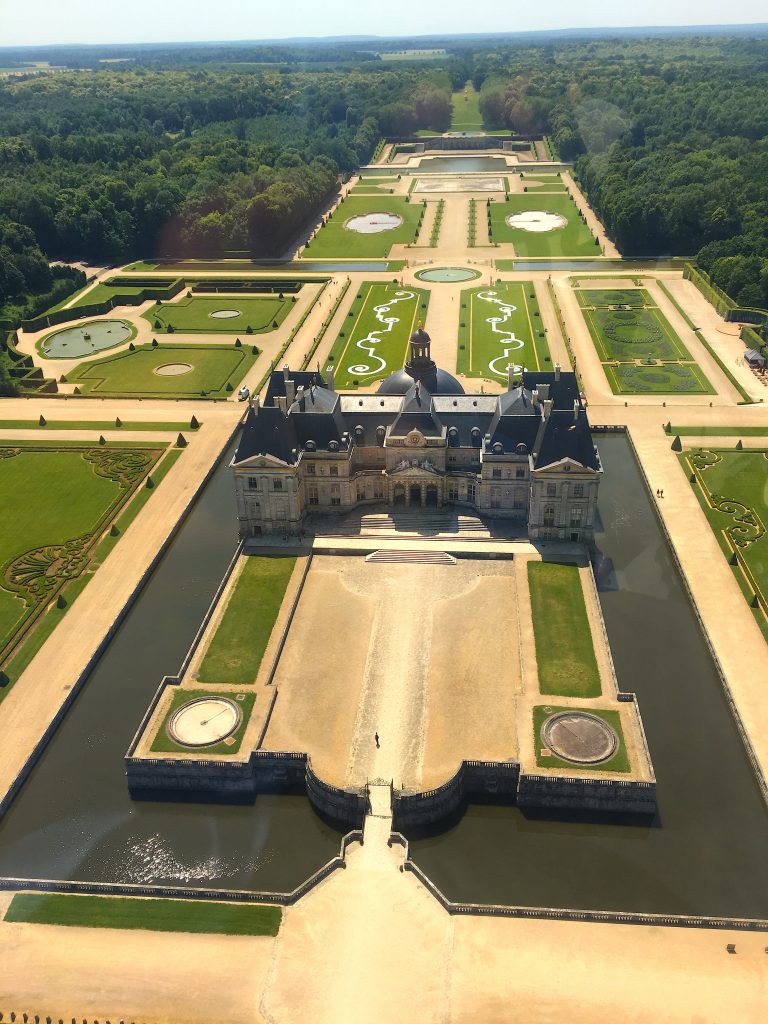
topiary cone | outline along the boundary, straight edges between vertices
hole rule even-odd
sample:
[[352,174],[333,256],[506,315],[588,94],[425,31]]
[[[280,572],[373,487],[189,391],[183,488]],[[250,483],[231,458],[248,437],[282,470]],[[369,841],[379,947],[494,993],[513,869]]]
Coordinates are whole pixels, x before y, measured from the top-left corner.
[[43,427],[46,426],[47,421],[46,421],[45,417],[41,414],[40,413],[39,420],[39,426]]
[[148,476],[146,481],[146,485],[147,489],[150,489],[154,487],[154,482],[151,476]]
[[176,447],[181,448],[186,447],[188,443],[186,439],[182,433],[179,433],[177,439],[176,443]]
[[678,434],[674,439],[671,445],[671,450],[678,452],[682,452],[682,445],[681,440]]
[[200,425],[195,415],[192,415],[190,422],[190,428],[194,430],[198,429]]

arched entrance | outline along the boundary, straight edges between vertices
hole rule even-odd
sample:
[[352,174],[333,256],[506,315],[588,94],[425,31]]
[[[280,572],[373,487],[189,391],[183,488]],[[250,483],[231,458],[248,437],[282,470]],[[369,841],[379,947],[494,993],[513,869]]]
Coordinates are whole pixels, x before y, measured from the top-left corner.
[[431,484],[426,487],[426,506],[435,507],[438,505],[438,489],[436,485]]
[[410,486],[409,495],[411,505],[421,505],[421,486],[418,484],[414,484]]
[[405,487],[401,484],[395,484],[393,492],[393,503],[396,505],[405,505]]

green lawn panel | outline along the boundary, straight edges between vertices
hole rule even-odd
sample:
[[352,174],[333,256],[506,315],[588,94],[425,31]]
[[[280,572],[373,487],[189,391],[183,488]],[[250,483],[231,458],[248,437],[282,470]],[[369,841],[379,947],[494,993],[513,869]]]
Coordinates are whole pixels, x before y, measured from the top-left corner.
[[600,680],[579,571],[576,566],[542,562],[528,562],[528,576],[539,679],[540,693],[578,697],[595,697],[601,694]]
[[200,667],[198,678],[201,682],[246,685],[254,683],[296,562],[296,558],[274,558],[249,556],[235,585],[229,602]]
[[[277,297],[230,295],[218,295],[214,298],[193,296],[176,301],[153,305],[142,315],[157,333],[164,333],[170,324],[175,332],[184,333],[201,332],[211,334],[227,333],[241,336],[245,345],[247,338],[246,329],[249,325],[254,333],[265,333],[274,329],[273,324],[280,325],[292,308],[291,300]],[[228,309],[239,310],[239,316],[225,319],[210,316],[215,312]],[[157,321],[162,326],[156,327]]]
[[[421,202],[407,202],[403,196],[367,196],[353,195],[344,200],[335,211],[328,222],[302,251],[302,258],[310,260],[332,258],[380,258],[387,257],[393,245],[414,243],[418,232],[418,224],[423,208]],[[363,234],[349,230],[344,225],[353,217],[376,213],[391,213],[403,218],[403,223],[394,229],[372,234]]]
[[[582,221],[577,207],[569,195],[536,194],[537,193],[510,194],[504,202],[495,202],[490,205],[492,231],[492,238],[495,243],[512,243],[518,257],[561,257],[600,256],[600,248],[589,229]],[[506,224],[506,217],[525,211],[543,211],[561,215],[568,221],[565,227],[541,233],[531,232]]]
[[503,282],[491,288],[483,287],[463,291],[461,295],[461,308],[457,370],[465,376],[507,380],[507,363],[524,366],[528,370],[551,370],[548,346],[532,282]]
[[192,900],[150,899],[135,897],[110,897],[87,895],[20,893],[15,895],[5,915],[4,921],[95,928],[133,929],[211,934],[274,936],[278,933],[282,916],[282,908],[259,904],[232,904]]
[[346,319],[329,355],[325,365],[335,367],[335,385],[343,389],[349,389],[359,386],[368,386],[401,368],[407,360],[409,339],[416,327],[426,319],[429,295],[427,290],[392,284],[364,283],[359,289]]

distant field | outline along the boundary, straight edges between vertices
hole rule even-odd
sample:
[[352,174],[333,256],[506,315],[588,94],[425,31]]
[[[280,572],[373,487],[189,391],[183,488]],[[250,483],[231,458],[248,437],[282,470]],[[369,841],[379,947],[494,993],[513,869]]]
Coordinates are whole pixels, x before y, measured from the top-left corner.
[[[185,333],[201,332],[210,334],[223,333],[245,335],[249,326],[253,333],[266,333],[280,325],[292,308],[291,298],[281,299],[276,296],[230,296],[224,295],[213,298],[196,296],[154,305],[143,314],[143,318],[148,321],[156,332],[165,333],[170,325],[174,332]],[[230,318],[219,318],[212,315],[218,311],[237,310],[237,315]]]
[[[409,202],[402,196],[357,196],[353,195],[344,200],[315,238],[307,245],[302,253],[302,259],[353,258],[379,258],[388,256],[393,245],[414,243],[423,207],[421,203]],[[377,213],[389,213],[402,217],[402,224],[394,229],[370,234],[357,233],[344,227],[351,218]]]
[[[250,347],[163,344],[156,347],[146,345],[102,359],[81,364],[68,374],[68,380],[78,385],[83,393],[116,396],[149,396],[166,398],[197,397],[224,398],[241,380],[255,359]],[[168,364],[191,366],[188,371],[175,375],[158,374],[156,370]]]
[[379,53],[380,59],[384,62],[422,60],[433,60],[445,56],[446,52],[445,49],[411,49],[399,51],[383,52]]
[[532,282],[503,282],[492,288],[477,288],[461,292],[461,312],[457,371],[468,376],[507,379],[507,364],[512,363],[530,370],[547,369],[549,351]]
[[451,98],[452,102],[452,115],[450,131],[457,132],[483,131],[483,120],[479,106],[479,94],[473,87],[471,82],[467,82],[464,89],[454,92]]
[[[491,203],[491,233],[493,242],[514,244],[516,255],[523,257],[563,257],[600,256],[600,248],[588,227],[582,221],[577,207],[569,195],[548,194],[538,195],[533,192],[524,194],[510,194],[505,202]],[[558,215],[566,220],[566,226],[543,232],[533,232],[508,225],[507,218],[515,214],[536,211]]]
[[406,287],[395,284],[364,283],[360,288],[353,302],[348,316],[325,365],[335,367],[335,386],[345,389],[368,385],[387,376],[403,366],[407,358],[409,338],[416,326],[426,318],[429,293],[423,289]]

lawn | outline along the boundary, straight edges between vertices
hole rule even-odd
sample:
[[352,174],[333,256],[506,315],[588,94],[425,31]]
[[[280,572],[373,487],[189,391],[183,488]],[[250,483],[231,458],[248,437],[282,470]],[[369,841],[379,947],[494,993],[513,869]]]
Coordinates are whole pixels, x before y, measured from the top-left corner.
[[741,437],[768,437],[768,423],[765,427],[757,426],[686,426],[670,425],[670,429],[665,431],[670,436],[704,436]]
[[343,329],[339,333],[325,366],[335,367],[335,385],[343,389],[350,389],[360,385],[367,386],[401,368],[407,360],[409,339],[418,324],[426,319],[429,293],[423,289],[404,287],[397,284],[363,283],[353,302]]
[[721,548],[726,555],[767,641],[768,637],[768,458],[768,449],[741,450],[718,448],[714,449],[694,449],[679,456],[688,476],[695,475],[694,490]]
[[507,379],[507,366],[510,362],[530,370],[547,369],[549,351],[532,282],[503,282],[492,288],[476,288],[462,292],[457,370],[467,376]]
[[[215,691],[174,687],[173,699],[151,746],[151,752],[215,755],[234,755],[239,751],[256,699],[256,694],[252,692],[244,694],[227,691]],[[192,747],[181,744],[172,739],[167,727],[173,715],[178,708],[189,701],[203,697],[223,697],[235,702],[242,712],[242,718],[236,730],[222,741],[206,746],[198,746]]]
[[528,577],[539,679],[540,693],[577,697],[593,697],[601,695],[601,685],[579,571],[576,566],[534,561],[528,563]]
[[211,934],[276,936],[283,918],[281,907],[260,904],[236,904],[191,900],[157,899],[66,894],[18,893],[14,897],[5,915],[4,921],[95,928],[134,929],[154,931]]
[[[68,380],[77,385],[84,394],[119,396],[148,396],[164,398],[195,397],[225,398],[241,380],[256,358],[249,344],[241,347],[161,344],[156,347],[146,345],[99,360],[81,364],[68,373]],[[179,375],[166,376],[155,373],[158,368],[171,364],[188,364],[192,369]]]
[[[504,202],[490,203],[492,240],[497,243],[513,243],[517,256],[528,257],[561,257],[600,256],[600,247],[587,226],[583,223],[578,209],[569,195],[548,194],[538,195],[534,192],[523,194],[510,194]],[[539,211],[560,215],[566,219],[567,224],[563,227],[544,232],[533,232],[507,225],[506,219],[516,213]]]
[[223,616],[212,638],[197,675],[199,682],[241,685],[254,684],[257,675],[297,559],[290,557],[266,557],[248,556],[233,589]]
[[474,88],[471,82],[467,82],[463,90],[456,91],[452,95],[452,115],[450,127],[451,132],[479,132],[483,130],[483,120],[479,105],[479,94]]
[[629,772],[631,768],[622,729],[619,711],[589,707],[584,709],[590,714],[603,719],[614,729],[619,739],[619,743],[613,757],[597,764],[579,765],[562,759],[549,752],[542,757],[542,750],[546,749],[541,737],[541,729],[545,721],[554,714],[565,711],[573,711],[573,708],[554,706],[534,706],[533,711],[534,745],[537,766],[571,771],[606,772]]
[[0,585],[0,660],[6,660],[26,629],[64,587],[80,577],[88,567],[97,538],[154,465],[161,452],[160,447],[139,449],[91,448],[81,444],[79,448],[7,446],[0,448],[0,502],[6,524],[13,526],[0,532],[0,564],[3,573]]
[[[405,196],[350,196],[343,201],[314,239],[306,246],[301,255],[303,259],[345,258],[386,258],[394,244],[412,244],[417,237],[420,218],[424,208],[421,203],[407,202]],[[391,213],[402,218],[403,223],[394,229],[370,234],[364,234],[346,229],[344,224],[352,218],[377,213]]]
[[[280,325],[292,308],[291,297],[281,299],[277,296],[234,296],[218,295],[214,297],[190,297],[175,301],[154,305],[142,315],[157,332],[166,332],[170,326],[176,332],[186,333],[201,332],[209,334],[237,334],[243,337],[250,333],[266,333]],[[211,315],[222,310],[237,310],[239,315],[229,318],[218,318]]]

